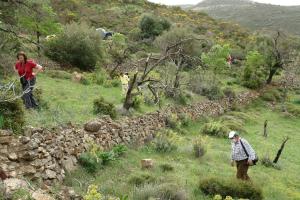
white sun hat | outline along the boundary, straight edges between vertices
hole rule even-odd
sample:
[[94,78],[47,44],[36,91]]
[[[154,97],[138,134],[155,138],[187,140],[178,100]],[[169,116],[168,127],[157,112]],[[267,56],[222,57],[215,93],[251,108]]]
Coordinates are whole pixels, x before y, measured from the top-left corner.
[[230,139],[234,138],[233,137],[238,135],[239,134],[235,131],[230,131],[228,137]]

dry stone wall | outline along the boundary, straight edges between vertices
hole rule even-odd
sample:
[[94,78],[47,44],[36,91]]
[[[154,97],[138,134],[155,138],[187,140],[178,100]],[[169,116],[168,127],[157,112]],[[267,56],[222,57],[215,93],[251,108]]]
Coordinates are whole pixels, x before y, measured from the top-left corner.
[[[66,171],[70,171],[74,169],[77,164],[77,160],[81,153],[87,150],[91,140],[105,148],[109,148],[117,144],[127,144],[135,142],[140,144],[147,141],[151,140],[156,132],[166,126],[166,119],[169,113],[184,113],[189,115],[194,119],[204,116],[209,116],[223,114],[234,102],[228,98],[217,102],[211,101],[207,101],[184,107],[171,107],[164,110],[132,118],[126,118],[114,121],[108,117],[99,118],[86,123],[83,128],[77,128],[71,125],[64,127],[57,127],[52,129],[40,128],[30,128],[25,130],[24,135],[20,136],[15,136],[10,131],[0,130],[0,167],[9,177],[26,177],[32,180],[43,180],[46,184],[50,184],[56,181],[63,181]],[[233,101],[237,104],[244,105],[249,103],[260,95],[251,91],[240,95]]]

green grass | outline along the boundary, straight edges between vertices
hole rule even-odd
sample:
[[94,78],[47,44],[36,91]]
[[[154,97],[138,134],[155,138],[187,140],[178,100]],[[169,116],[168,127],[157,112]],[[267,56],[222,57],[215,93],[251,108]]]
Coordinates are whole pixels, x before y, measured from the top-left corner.
[[[53,126],[71,121],[77,123],[83,123],[97,116],[93,114],[93,100],[102,96],[108,101],[116,105],[121,104],[122,95],[121,94],[121,88],[105,88],[101,86],[93,84],[94,85],[84,85],[79,83],[75,83],[70,80],[64,79],[52,78],[44,74],[40,74],[37,79],[37,87],[43,91],[43,100],[47,102],[49,106],[49,109],[42,109],[39,111],[32,111],[26,113],[27,124],[34,126]],[[35,119],[34,121],[31,119]]]
[[[150,148],[144,147],[137,149],[131,148],[125,157],[111,164],[93,175],[88,174],[81,168],[71,173],[66,179],[66,184],[74,187],[77,192],[85,193],[88,184],[94,183],[100,186],[104,193],[109,193],[117,196],[131,193],[134,187],[129,184],[129,178],[137,174],[144,173],[150,174],[158,182],[170,182],[179,185],[186,190],[191,200],[202,199],[211,199],[208,197],[204,197],[197,188],[200,180],[212,176],[231,178],[235,178],[236,169],[230,166],[230,141],[222,138],[209,137],[208,142],[208,150],[204,157],[197,159],[193,156],[192,145],[192,141],[199,133],[204,122],[200,121],[187,128],[188,135],[182,136],[179,149],[175,152],[164,154],[157,153]],[[262,187],[265,199],[276,200],[288,199],[292,200],[296,199],[300,199],[300,180],[297,175],[300,169],[300,159],[299,155],[300,151],[299,143],[300,139],[300,118],[295,118],[287,117],[281,113],[272,111],[266,106],[259,103],[255,107],[251,106],[244,112],[250,117],[245,126],[247,134],[243,135],[252,145],[260,157],[268,153],[273,160],[284,136],[289,135],[290,139],[285,148],[279,161],[281,167],[281,171],[271,168],[267,168],[259,164],[251,168],[249,173],[254,183]],[[155,168],[146,172],[140,168],[140,160],[145,158],[152,158],[155,162]],[[266,118],[269,122],[269,137],[266,139],[262,137],[263,123]],[[159,165],[167,163],[174,167],[174,170],[169,172],[163,172]],[[81,186],[75,179],[80,180]]]

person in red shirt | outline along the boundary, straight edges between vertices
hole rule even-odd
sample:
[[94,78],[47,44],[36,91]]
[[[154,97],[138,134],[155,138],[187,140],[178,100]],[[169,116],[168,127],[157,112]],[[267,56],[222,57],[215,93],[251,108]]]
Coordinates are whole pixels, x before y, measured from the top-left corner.
[[32,93],[34,86],[36,82],[36,75],[43,70],[43,67],[37,64],[32,60],[28,60],[26,54],[23,52],[19,52],[17,55],[17,61],[15,65],[14,69],[18,74],[20,76],[20,80],[22,87],[23,91],[23,95],[22,97],[24,104],[27,109],[33,108],[37,108],[38,106],[37,102],[36,102]]

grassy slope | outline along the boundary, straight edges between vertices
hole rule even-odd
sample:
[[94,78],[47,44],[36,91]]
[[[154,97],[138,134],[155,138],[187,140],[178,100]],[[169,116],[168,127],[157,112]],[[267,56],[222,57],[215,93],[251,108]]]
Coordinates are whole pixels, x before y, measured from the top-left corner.
[[214,18],[219,19],[236,22],[244,26],[254,30],[261,29],[279,30],[283,30],[291,33],[299,35],[300,33],[300,28],[299,24],[300,16],[300,6],[281,6],[266,4],[257,3],[253,3],[248,1],[236,0],[228,0],[224,1],[214,0],[208,0],[200,3],[191,9],[207,13]]
[[77,123],[83,123],[91,119],[96,117],[93,113],[93,100],[102,96],[107,100],[117,105],[121,103],[121,88],[105,88],[101,86],[97,85],[86,85],[75,83],[70,80],[54,78],[51,78],[44,74],[40,74],[38,78],[37,87],[42,89],[43,93],[43,100],[46,101],[49,106],[49,109],[43,109],[40,111],[31,111],[29,114],[27,111],[27,119],[35,119],[35,121],[27,121],[28,124],[35,126],[52,126],[68,122],[69,121]]
[[[156,153],[152,150],[145,147],[137,150],[131,149],[125,157],[100,171],[94,176],[87,174],[81,168],[69,175],[66,180],[66,184],[74,187],[77,191],[84,192],[87,185],[92,182],[97,184],[106,192],[116,194],[128,194],[133,188],[127,183],[131,176],[142,173],[147,173],[152,175],[159,181],[176,183],[187,189],[189,195],[189,199],[205,199],[197,189],[199,180],[210,176],[235,177],[235,168],[230,167],[229,163],[230,149],[230,140],[219,138],[209,137],[208,141],[209,145],[208,152],[202,159],[198,160],[193,157],[191,144],[193,139],[198,135],[203,123],[199,122],[188,128],[189,134],[182,137],[180,148],[178,151],[170,154],[162,154]],[[250,107],[243,112],[251,117],[246,123],[245,129],[249,132],[243,136],[251,143],[261,158],[267,153],[270,153],[271,158],[273,159],[279,147],[284,136],[289,135],[291,139],[288,142],[279,161],[280,166],[283,167],[281,171],[271,168],[266,168],[260,164],[250,169],[250,175],[253,181],[262,187],[265,199],[276,200],[288,199],[292,200],[296,199],[300,199],[300,181],[298,175],[300,168],[300,159],[299,155],[300,151],[299,143],[300,139],[300,119],[287,117],[281,113],[270,110],[267,106],[261,104]],[[153,170],[146,172],[140,169],[140,160],[146,158],[153,158],[156,166]],[[266,140],[262,136],[262,130],[264,119],[269,119],[269,136]],[[175,171],[171,172],[162,172],[158,166],[164,163],[168,163],[175,167]],[[79,187],[75,179],[79,180],[83,183],[83,187]]]

